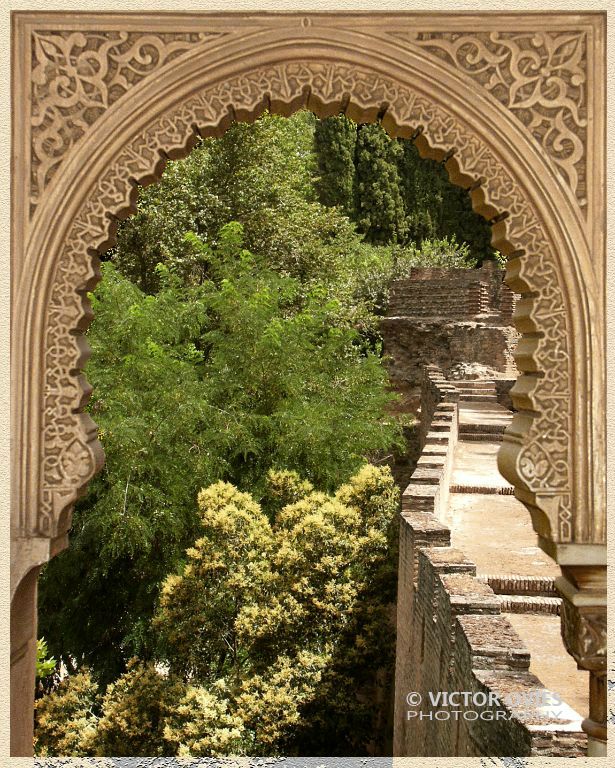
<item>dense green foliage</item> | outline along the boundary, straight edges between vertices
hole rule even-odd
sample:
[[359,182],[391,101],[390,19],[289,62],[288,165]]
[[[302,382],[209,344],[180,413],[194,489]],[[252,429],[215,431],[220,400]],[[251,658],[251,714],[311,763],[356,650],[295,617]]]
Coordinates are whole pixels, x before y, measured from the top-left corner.
[[466,191],[451,184],[445,169],[438,163],[420,158],[414,143],[408,140],[391,140],[379,124],[356,126],[342,115],[319,121],[315,130],[317,158],[320,177],[316,186],[321,202],[328,206],[337,206],[357,224],[358,229],[372,243],[420,244],[427,240],[450,238],[469,245],[474,263],[495,255],[490,245],[491,231],[486,221],[472,211],[470,199]]
[[92,297],[95,319],[87,335],[93,354],[86,372],[95,389],[90,406],[107,457],[105,467],[74,510],[70,547],[45,567],[40,585],[40,626],[51,652],[72,674],[37,705],[39,754],[360,754],[378,729],[370,692],[378,669],[390,673],[392,650],[388,606],[395,598],[394,490],[387,472],[361,466],[400,447],[401,424],[389,414],[391,399],[380,355],[379,316],[385,311],[389,283],[416,265],[471,267],[488,252],[488,230],[470,211],[466,193],[449,187],[444,170],[419,158],[412,143],[391,140],[379,126],[356,126],[341,116],[320,122],[304,111],[288,120],[268,115],[251,125],[234,124],[221,139],[204,139],[183,162],[169,163],[160,184],[142,190],[136,215],[121,225],[116,246],[103,266],[104,279]]
[[43,637],[37,641],[36,666],[36,677],[41,680],[53,673],[56,667],[56,661],[53,657],[49,657],[47,644]]
[[152,652],[149,624],[161,580],[180,560],[195,530],[194,500],[200,488],[220,478],[260,495],[269,468],[299,469],[316,487],[329,491],[352,474],[368,456],[384,451],[400,440],[398,425],[385,414],[392,397],[386,390],[386,374],[376,353],[363,350],[357,330],[335,321],[339,306],[315,286],[305,293],[296,279],[272,271],[242,246],[240,224],[224,227],[213,250],[192,234],[189,239],[211,278],[188,286],[162,266],[158,271],[161,282],[156,295],[145,295],[110,264],[104,265],[104,279],[92,302],[96,318],[89,334],[93,355],[89,373],[96,386],[91,408],[108,458],[102,474],[92,482],[88,498],[75,511],[70,548],[50,564],[42,581],[42,627],[55,654],[86,662],[107,681],[114,678],[133,654],[148,658]]
[[166,579],[155,625],[161,637],[159,666],[130,660],[125,673],[100,696],[87,670],[68,678],[56,692],[42,699],[37,708],[37,748],[40,755],[195,755],[364,754],[382,715],[376,703],[377,672],[390,671],[395,646],[387,615],[395,594],[395,531],[398,494],[389,469],[367,465],[332,495],[317,492],[294,472],[269,472],[265,492],[271,515],[267,515],[253,497],[222,481],[199,492],[200,529],[182,570]]
[[356,126],[342,116],[337,116],[316,122],[314,133],[314,146],[317,159],[319,176],[315,185],[320,201],[327,206],[338,206],[347,217],[352,217],[355,209],[355,168],[354,164],[357,139]]
[[355,216],[359,229],[371,243],[405,242],[406,238],[405,208],[401,192],[401,181],[398,169],[398,163],[403,150],[399,143],[391,140],[378,124],[358,125],[355,161]]
[[313,150],[314,117],[303,111],[290,120],[267,116],[252,125],[234,124],[220,139],[203,140],[184,162],[170,164],[161,183],[142,191],[138,214],[124,223],[113,259],[120,271],[147,292],[156,290],[159,283],[155,265],[163,263],[190,282],[199,282],[207,278],[206,267],[183,237],[187,231],[193,231],[209,245],[215,246],[220,228],[233,220],[243,225],[245,247],[265,261],[269,268],[284,272],[308,285],[314,282],[337,282],[349,272],[344,263],[346,254],[362,242],[350,222],[336,211],[320,204],[316,197],[313,180],[316,159]]

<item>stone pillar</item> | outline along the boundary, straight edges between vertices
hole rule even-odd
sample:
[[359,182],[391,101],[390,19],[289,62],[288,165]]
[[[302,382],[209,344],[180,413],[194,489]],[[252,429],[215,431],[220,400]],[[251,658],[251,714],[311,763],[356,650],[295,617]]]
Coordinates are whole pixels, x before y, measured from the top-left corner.
[[606,645],[607,611],[606,566],[594,565],[580,566],[562,566],[562,576],[557,579],[556,585],[562,597],[562,609],[561,618],[562,634],[566,648],[574,658],[579,668],[589,671],[589,715],[581,724],[588,737],[588,756],[606,756],[607,730],[606,671]]
[[12,757],[28,757],[33,755],[33,706],[35,679],[37,634],[37,580],[40,568],[36,567],[28,572],[17,587],[11,602],[10,633],[11,650],[10,663],[10,753]]

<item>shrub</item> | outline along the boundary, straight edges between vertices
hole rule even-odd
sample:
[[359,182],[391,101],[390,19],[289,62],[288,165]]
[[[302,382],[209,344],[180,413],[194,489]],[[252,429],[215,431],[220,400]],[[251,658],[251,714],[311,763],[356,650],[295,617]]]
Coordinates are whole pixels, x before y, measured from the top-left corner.
[[60,682],[56,690],[37,700],[35,704],[35,717],[34,750],[36,755],[40,757],[73,756],[78,757],[93,755],[93,740],[96,730],[97,718],[94,713],[98,703],[98,688],[88,669],[84,668],[76,674],[68,676]]

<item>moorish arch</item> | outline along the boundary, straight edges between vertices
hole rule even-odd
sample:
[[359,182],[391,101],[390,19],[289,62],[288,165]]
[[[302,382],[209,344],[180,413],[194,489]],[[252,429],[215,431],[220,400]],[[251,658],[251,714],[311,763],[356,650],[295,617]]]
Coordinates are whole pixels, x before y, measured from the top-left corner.
[[233,120],[252,121],[266,109],[285,115],[306,107],[322,117],[342,111],[358,122],[380,121],[391,135],[413,139],[422,155],[443,162],[452,181],[470,190],[474,209],[492,223],[494,245],[508,256],[507,283],[521,295],[514,321],[523,335],[515,358],[521,375],[511,394],[517,411],[499,455],[500,469],[530,511],[540,546],[561,565],[562,631],[566,648],[590,675],[590,714],[584,725],[595,753],[605,748],[605,659],[606,632],[604,286],[604,17],[600,14],[473,15],[469,14],[160,14],[49,14],[20,12],[13,15],[12,403],[13,456],[11,536],[12,654],[12,755],[30,754],[36,622],[36,575],[41,565],[67,546],[72,506],[104,461],[94,422],[83,411],[89,389],[82,372],[88,353],[83,333],[91,319],[86,294],[98,282],[97,254],[111,246],[118,221],[133,212],[139,186],[157,181],[168,159],[184,158],[200,136],[220,135]]

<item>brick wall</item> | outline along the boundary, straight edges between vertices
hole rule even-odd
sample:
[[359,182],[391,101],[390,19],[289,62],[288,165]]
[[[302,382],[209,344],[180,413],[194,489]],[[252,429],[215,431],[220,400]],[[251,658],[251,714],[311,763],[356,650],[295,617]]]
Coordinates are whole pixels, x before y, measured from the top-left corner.
[[[434,712],[428,703],[417,706],[407,705],[406,694],[417,691],[426,703],[430,691],[465,692],[495,694],[502,700],[509,694],[535,693],[544,689],[541,681],[529,672],[529,653],[505,616],[501,614],[499,602],[491,587],[475,578],[476,567],[460,551],[450,547],[450,532],[433,514],[406,507],[400,525],[400,560],[397,620],[398,628],[395,703],[394,756],[583,756],[585,740],[578,721],[570,720],[564,714],[545,720],[537,710],[521,706],[489,704],[475,709],[484,715],[468,721],[461,716],[445,720],[408,718],[408,711]],[[505,712],[510,719],[501,719],[497,712]]]
[[[428,703],[429,692],[456,691],[483,694],[488,703],[490,693],[502,700],[506,695],[544,691],[541,681],[529,672],[530,654],[501,610],[500,600],[484,579],[476,579],[476,567],[462,552],[450,546],[450,530],[443,522],[458,424],[458,396],[439,368],[432,365],[425,369],[422,383],[421,434],[422,451],[407,489],[403,492],[400,523],[393,754],[397,756],[582,756],[585,751],[585,737],[573,713],[544,717],[536,708],[493,703],[469,710],[480,712],[476,719],[463,718],[464,707],[456,707],[459,716],[441,720],[408,716],[408,712],[435,713]],[[420,694],[423,704],[411,707],[405,697],[412,692]]]

